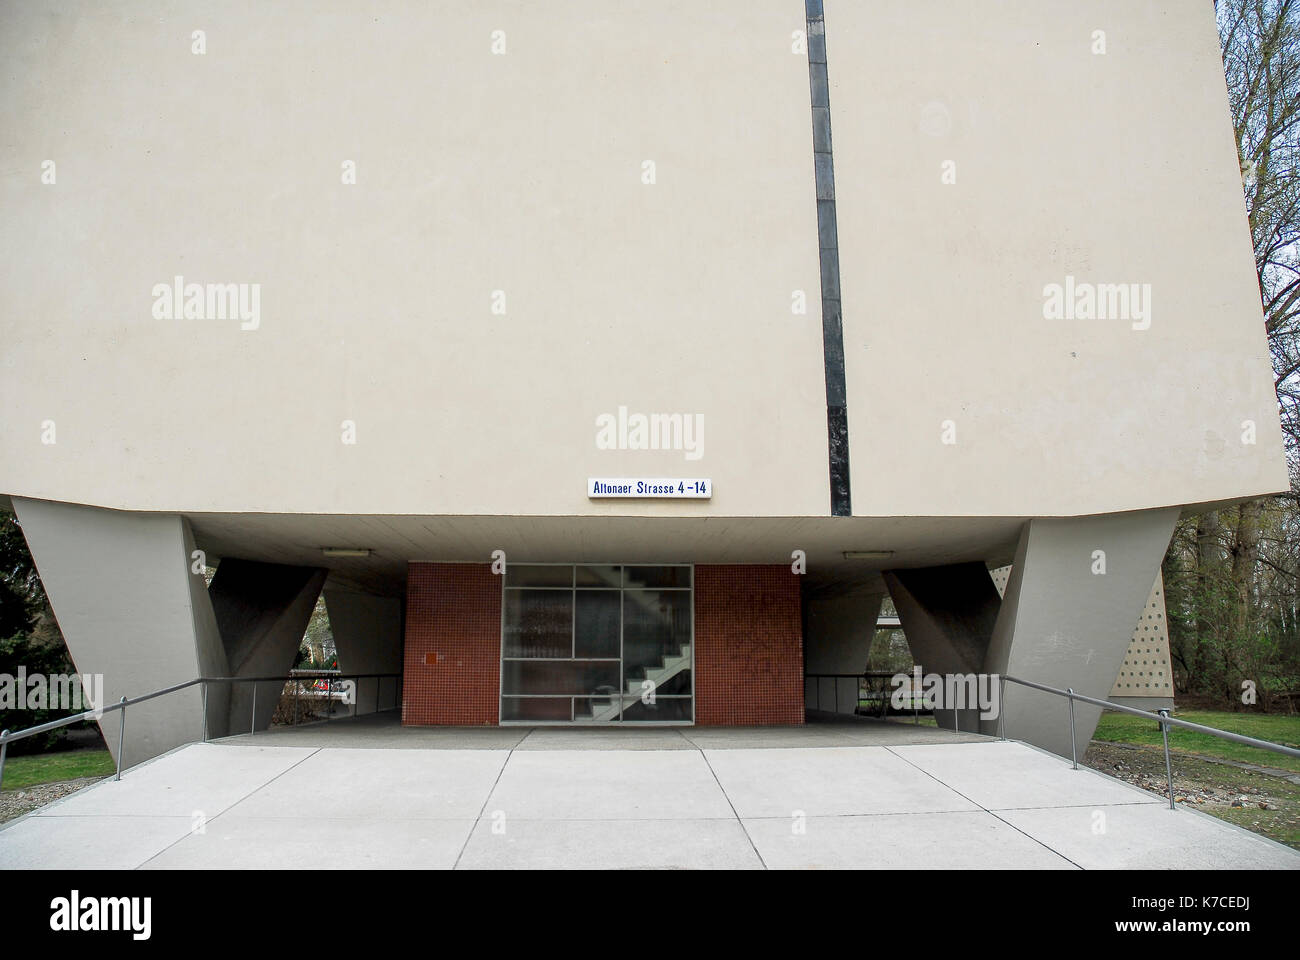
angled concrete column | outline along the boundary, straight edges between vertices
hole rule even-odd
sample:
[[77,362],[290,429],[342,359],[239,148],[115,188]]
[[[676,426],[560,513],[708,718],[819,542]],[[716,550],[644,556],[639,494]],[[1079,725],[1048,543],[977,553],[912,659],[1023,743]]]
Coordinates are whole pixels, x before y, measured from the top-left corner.
[[[403,658],[402,601],[398,598],[382,597],[327,588],[323,593],[338,654],[339,667],[345,673],[401,673]],[[398,707],[398,681],[395,677],[381,680],[365,679],[357,681],[355,714],[359,715]]]
[[[135,513],[14,497],[12,502],[77,671],[103,675],[106,702],[137,696],[205,675],[220,675],[226,671],[225,656],[201,571],[192,572],[193,539],[187,520],[175,515]],[[127,708],[124,765],[133,765],[203,736],[202,692],[198,686]],[[111,752],[117,756],[120,713],[107,714],[99,724]],[[226,722],[220,696],[209,698],[209,725],[220,729]]]
[[860,674],[866,669],[883,595],[875,593],[857,596],[807,594],[803,600],[803,619],[805,662],[805,709],[854,714],[858,704],[858,684],[848,681],[816,680],[812,674]]
[[[973,674],[981,671],[999,612],[1000,600],[987,568],[982,562],[972,562],[928,568],[886,571],[883,575],[898,614],[914,659],[927,674]],[[978,709],[957,710],[935,710],[936,721],[941,728],[974,731],[978,729]]]
[[[1069,519],[1033,519],[1023,527],[1002,606],[983,667],[985,672],[1011,675],[1105,700],[1110,693],[1175,525],[1177,508]],[[1004,707],[1006,736],[1023,739],[1068,758],[1072,749],[1066,699],[1007,683]],[[1081,757],[1100,717],[1100,709],[1075,703],[1075,737]],[[996,733],[997,721],[985,721],[984,733]]]
[[[279,676],[288,675],[328,571],[322,568],[292,566],[228,558],[222,559],[208,591],[232,676]],[[268,727],[285,683],[270,682],[230,684],[228,699],[230,707],[229,733],[238,734]],[[256,714],[252,713],[256,687]]]

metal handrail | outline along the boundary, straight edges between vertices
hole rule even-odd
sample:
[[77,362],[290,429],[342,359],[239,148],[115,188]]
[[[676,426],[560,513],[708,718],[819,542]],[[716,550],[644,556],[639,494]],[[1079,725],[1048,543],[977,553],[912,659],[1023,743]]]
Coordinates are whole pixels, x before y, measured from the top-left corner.
[[[838,709],[838,692],[840,680],[852,680],[861,681],[867,679],[879,679],[890,678],[899,675],[899,671],[864,671],[856,674],[846,673],[835,674],[829,673],[812,674],[804,673],[805,682],[811,680],[818,681],[814,684],[816,695],[816,705],[812,709],[821,711],[820,680],[825,679],[830,679],[834,681],[833,692],[835,702],[834,706]],[[919,712],[916,696],[911,696],[914,722],[919,724]]]
[[[1065,698],[1068,702],[1073,769],[1079,769],[1075,740],[1074,701],[1078,700],[1108,710],[1155,720],[1161,727],[1167,778],[1170,809],[1176,810],[1168,736],[1169,726],[1178,727],[1300,759],[1300,749],[1294,748],[1196,723],[1170,717],[1167,708],[1154,712],[1076,693],[1072,688],[1061,689],[1003,674],[1003,692],[1007,681]],[[1005,698],[1003,694],[999,714],[1000,737],[1004,729]]]
[[[122,711],[115,779],[120,781],[123,764],[126,707],[143,702],[201,684],[203,692],[203,742],[207,742],[207,684],[212,683],[245,683],[276,682],[286,683],[296,680],[328,679],[327,697],[332,697],[334,680],[349,680],[376,679],[376,705],[380,694],[379,679],[394,678],[399,680],[397,698],[400,702],[400,683],[403,673],[347,673],[335,671],[320,673],[313,676],[311,672],[268,677],[200,677],[132,698],[124,696],[117,702],[17,731],[0,730],[0,787],[3,783],[3,775],[9,743],[76,723],[91,719],[97,720],[116,709]],[[256,720],[256,689],[254,689],[250,734],[254,731]]]

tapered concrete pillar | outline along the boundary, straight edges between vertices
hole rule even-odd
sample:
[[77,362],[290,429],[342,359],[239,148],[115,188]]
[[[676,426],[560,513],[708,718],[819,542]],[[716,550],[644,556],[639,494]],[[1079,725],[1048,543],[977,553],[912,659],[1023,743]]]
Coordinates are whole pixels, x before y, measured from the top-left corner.
[[[981,671],[998,616],[1000,601],[986,565],[979,561],[938,567],[888,571],[883,574],[914,659],[927,674],[973,674]],[[935,710],[936,723],[945,729],[978,730],[978,710]]]
[[[221,561],[208,591],[232,677],[285,676],[290,670],[328,571],[322,568],[292,566],[226,558]],[[268,727],[285,682],[231,683],[228,698],[230,709],[229,733],[234,735]]]
[[867,667],[883,594],[876,593],[854,596],[814,594],[805,595],[802,605],[805,659],[805,709],[854,714],[858,704],[858,684],[844,680],[817,679],[816,675],[861,674]]
[[[1023,528],[1002,605],[983,666],[984,672],[1010,675],[1102,699],[1110,694],[1179,514],[1177,508],[1069,519],[1033,519]],[[1026,740],[1068,758],[1072,749],[1066,699],[1007,683],[1004,704],[1006,737]],[[1100,708],[1075,703],[1075,739],[1081,757],[1100,717]],[[986,721],[984,732],[996,733],[996,721]]]
[[[106,703],[141,695],[205,675],[223,675],[226,670],[225,654],[207,594],[202,565],[195,562],[193,537],[186,519],[175,515],[136,513],[14,497],[12,502],[77,671],[103,675]],[[198,686],[127,708],[124,766],[133,765],[203,736],[202,691]],[[99,724],[111,752],[117,757],[120,713],[107,714]],[[225,708],[219,696],[209,700],[209,726],[219,729],[225,726]]]
[[[399,598],[382,597],[327,588],[323,593],[337,650],[340,670],[346,673],[362,674],[401,673],[403,660],[402,602]],[[398,708],[399,683],[396,678],[364,679],[357,681],[355,713],[359,715]]]

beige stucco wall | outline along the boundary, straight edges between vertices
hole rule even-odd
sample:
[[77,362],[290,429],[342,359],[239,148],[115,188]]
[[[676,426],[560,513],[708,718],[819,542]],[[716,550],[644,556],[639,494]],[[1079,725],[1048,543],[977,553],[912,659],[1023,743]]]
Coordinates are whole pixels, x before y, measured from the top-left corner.
[[[0,490],[51,498],[141,508],[437,513],[614,513],[629,506],[587,501],[587,476],[698,476],[717,481],[711,509],[726,513],[823,514],[829,497],[806,60],[789,49],[803,11],[788,0],[705,5],[682,1],[604,5],[526,2],[165,4],[146,17],[134,4],[6,3],[0,37],[3,154],[0,312],[14,331],[4,338]],[[237,321],[154,321],[151,288],[177,274],[199,282],[260,282],[261,328],[244,332]],[[703,414],[705,453],[597,450],[596,416],[628,411]],[[40,446],[40,423],[56,420],[57,446]],[[792,290],[808,290],[808,314],[791,315]],[[58,185],[40,184],[43,159],[57,160]],[[206,29],[207,54],[191,54],[191,30]],[[709,505],[634,505],[675,515]],[[342,420],[356,421],[357,444],[340,443]],[[357,161],[357,184],[341,184],[342,161]],[[493,290],[506,291],[506,315],[491,313]],[[656,184],[642,184],[642,161],[655,161]],[[490,52],[496,29],[506,32],[506,55]]]
[[[943,0],[825,0],[841,260],[855,514],[914,514],[951,506],[955,513],[1080,514],[1204,501],[1287,489],[1280,432],[1212,7],[1202,0],[1008,0],[954,3]],[[1131,320],[1044,320],[1044,288],[1069,276],[1085,282],[1151,284],[1150,328],[1136,331]],[[1256,445],[1240,443],[1244,420],[1256,422]],[[942,443],[944,420],[954,421],[956,444]],[[867,469],[882,451],[888,451],[890,469]],[[956,183],[943,183],[946,161],[955,163]],[[1093,54],[1098,30],[1104,31],[1105,54]]]
[[[495,3],[164,3],[0,3],[0,445],[0,493],[146,510],[425,514],[824,516],[829,510],[821,323],[807,64],[790,39],[804,24],[800,0]],[[1250,496],[1287,486],[1208,3],[874,2],[829,3],[826,11],[842,261],[855,514],[886,516],[1067,514]],[[1151,282],[1155,291],[1152,329],[1042,321],[1041,288],[1071,272],[1083,279]],[[155,320],[152,289],[179,274],[194,283],[260,283],[260,328],[242,331],[237,320]],[[618,410],[702,414],[705,453],[597,450],[595,417]],[[712,501],[588,501],[587,476],[711,477]],[[942,138],[918,132],[918,112],[932,99],[948,103],[953,126]],[[1108,29],[1110,53],[1092,58],[1087,35],[1096,24]],[[1259,444],[1245,449],[1236,440],[1242,419],[1257,420]],[[939,162],[957,158],[959,185],[940,187]],[[939,444],[940,420],[956,419],[959,444]],[[807,313],[791,313],[792,291],[807,291]],[[357,444],[341,443],[341,421],[355,421]],[[57,183],[41,183],[43,161],[57,162]],[[491,312],[493,290],[506,292],[506,315]],[[356,161],[356,185],[339,182],[347,160]],[[506,54],[492,54],[493,30],[505,31]],[[55,421],[57,443],[41,444],[44,421]],[[207,53],[191,53],[192,31],[202,29]],[[644,160],[656,163],[656,184],[642,184]]]

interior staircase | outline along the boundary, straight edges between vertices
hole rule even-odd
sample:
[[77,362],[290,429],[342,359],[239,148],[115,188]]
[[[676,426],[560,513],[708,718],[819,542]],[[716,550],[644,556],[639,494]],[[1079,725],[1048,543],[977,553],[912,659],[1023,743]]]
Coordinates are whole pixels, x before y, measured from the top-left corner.
[[[643,684],[647,679],[654,683],[654,690],[658,689],[684,670],[690,670],[692,661],[692,649],[689,643],[681,646],[677,654],[669,656],[657,667],[647,668],[644,679],[627,679],[626,699],[638,700],[644,695]],[[592,712],[590,717],[576,718],[576,722],[589,723],[613,722],[619,719],[622,707],[619,697],[612,695],[602,699],[590,700]]]

